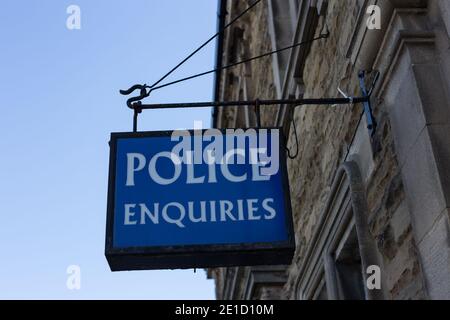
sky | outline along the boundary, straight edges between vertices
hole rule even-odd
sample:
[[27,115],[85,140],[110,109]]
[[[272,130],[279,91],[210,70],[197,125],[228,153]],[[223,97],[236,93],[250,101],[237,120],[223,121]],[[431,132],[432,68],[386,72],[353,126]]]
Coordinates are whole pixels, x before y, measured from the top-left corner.
[[[0,8],[0,299],[214,299],[214,282],[207,279],[205,270],[186,270],[111,272],[104,255],[108,165],[110,132],[132,131],[132,111],[126,107],[126,97],[119,95],[119,89],[126,89],[135,83],[153,83],[216,31],[217,4],[216,0],[136,0],[118,1],[96,0],[39,0],[1,0]],[[140,115],[139,130],[149,131],[171,129],[192,128],[195,120],[203,121],[205,127],[210,125],[211,109],[186,110],[149,110]],[[212,99],[213,77],[208,76],[155,91],[146,101],[150,103],[208,101]],[[166,80],[172,80],[214,68],[214,42]],[[81,11],[81,29],[69,30],[65,24],[70,15],[65,11],[71,5],[78,5]],[[72,265],[80,266],[80,290],[67,288],[67,268]]]

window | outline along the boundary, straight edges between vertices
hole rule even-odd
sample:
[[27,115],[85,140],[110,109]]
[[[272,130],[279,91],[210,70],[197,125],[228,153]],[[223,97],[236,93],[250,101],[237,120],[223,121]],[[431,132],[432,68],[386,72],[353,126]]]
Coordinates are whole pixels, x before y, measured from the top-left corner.
[[323,256],[321,263],[323,265],[322,270],[322,274],[318,279],[317,284],[310,298],[313,300],[364,300],[365,298],[363,270],[362,269],[361,258],[354,220],[352,218],[345,231],[340,235],[340,239],[335,242],[334,249]]
[[365,300],[364,286],[364,282],[360,251],[359,250],[359,245],[354,224],[349,226],[349,232],[341,242],[333,256],[336,270],[336,275],[335,279],[336,283],[338,299],[343,300]]
[[[339,168],[334,181],[325,207],[319,219],[315,230],[300,264],[299,277],[297,283],[297,298],[312,300],[349,300],[382,299],[383,293],[378,290],[366,290],[365,284],[366,280],[366,274],[363,269],[363,265],[379,265],[377,248],[374,239],[370,236],[367,223],[367,203],[364,191],[364,187],[358,167],[355,162],[350,161],[345,163]],[[365,241],[362,245],[358,241]]]
[[312,300],[329,300],[329,298],[327,290],[326,282],[324,277],[322,277],[317,287],[313,296],[312,295]]
[[[269,22],[269,32],[273,51],[283,48],[292,44],[294,33],[296,27],[297,13],[298,8],[292,0],[288,1],[284,0],[270,0],[266,3],[268,4]],[[273,67],[275,86],[279,97],[281,93],[282,85],[287,70],[290,51],[284,51],[273,55]],[[294,6],[294,10],[292,10],[292,6]]]

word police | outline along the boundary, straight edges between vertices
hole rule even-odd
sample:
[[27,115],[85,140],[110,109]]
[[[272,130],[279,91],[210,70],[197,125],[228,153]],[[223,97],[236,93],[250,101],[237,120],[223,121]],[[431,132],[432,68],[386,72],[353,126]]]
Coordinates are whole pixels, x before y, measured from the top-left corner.
[[[147,159],[143,153],[127,153],[127,165],[126,186],[135,186],[135,175],[145,170],[153,181],[160,185],[169,185],[177,181],[182,174],[182,169],[186,168],[186,184],[217,183],[217,166],[222,176],[229,181],[237,183],[245,181],[250,178],[254,181],[265,181],[270,180],[270,176],[275,175],[279,168],[279,134],[277,130],[273,130],[269,136],[266,129],[261,129],[258,136],[254,129],[242,130],[227,129],[226,134],[216,129],[210,129],[203,131],[195,132],[192,138],[190,131],[174,131],[170,140],[178,142],[173,148],[171,152],[167,151],[160,152]],[[246,173],[239,175],[233,174],[228,167],[235,164],[248,164],[252,166],[251,177]],[[195,164],[208,164],[208,175],[195,176]],[[158,168],[166,167],[169,162],[173,167],[173,174],[169,177],[164,177],[158,172]],[[267,147],[270,138],[271,147],[270,154]],[[157,164],[167,159],[164,166]],[[245,152],[247,142],[249,146],[249,152]]]

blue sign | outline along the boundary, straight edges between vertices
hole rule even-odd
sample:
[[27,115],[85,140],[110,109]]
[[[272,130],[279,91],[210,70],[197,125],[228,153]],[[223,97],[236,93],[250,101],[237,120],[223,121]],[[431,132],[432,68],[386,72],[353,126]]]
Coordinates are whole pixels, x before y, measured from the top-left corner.
[[108,216],[106,240],[106,254],[112,270],[176,268],[289,263],[294,249],[289,193],[284,156],[283,140],[278,129],[216,130],[206,130],[133,133],[112,133],[110,144],[111,150],[108,201]]

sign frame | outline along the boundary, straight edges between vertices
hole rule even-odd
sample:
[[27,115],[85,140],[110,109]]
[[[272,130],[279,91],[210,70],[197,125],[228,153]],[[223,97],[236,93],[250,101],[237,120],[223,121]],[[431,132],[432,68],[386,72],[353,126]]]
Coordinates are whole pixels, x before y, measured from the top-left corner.
[[[251,243],[192,245],[154,246],[118,248],[113,248],[115,198],[115,187],[117,140],[126,138],[170,137],[175,130],[163,131],[128,132],[112,132],[109,143],[110,151],[108,184],[105,244],[105,255],[110,267],[111,271],[140,270],[173,269],[206,268],[241,266],[270,265],[282,265],[291,263],[295,249],[295,239],[293,226],[289,184],[287,170],[285,148],[285,138],[281,127],[265,127],[263,128],[251,128],[257,130],[263,129],[270,130],[279,130],[279,156],[283,193],[286,230],[288,236],[287,240],[274,243]],[[204,134],[208,129],[201,130],[187,130],[191,135]],[[216,129],[225,134],[226,129]]]

